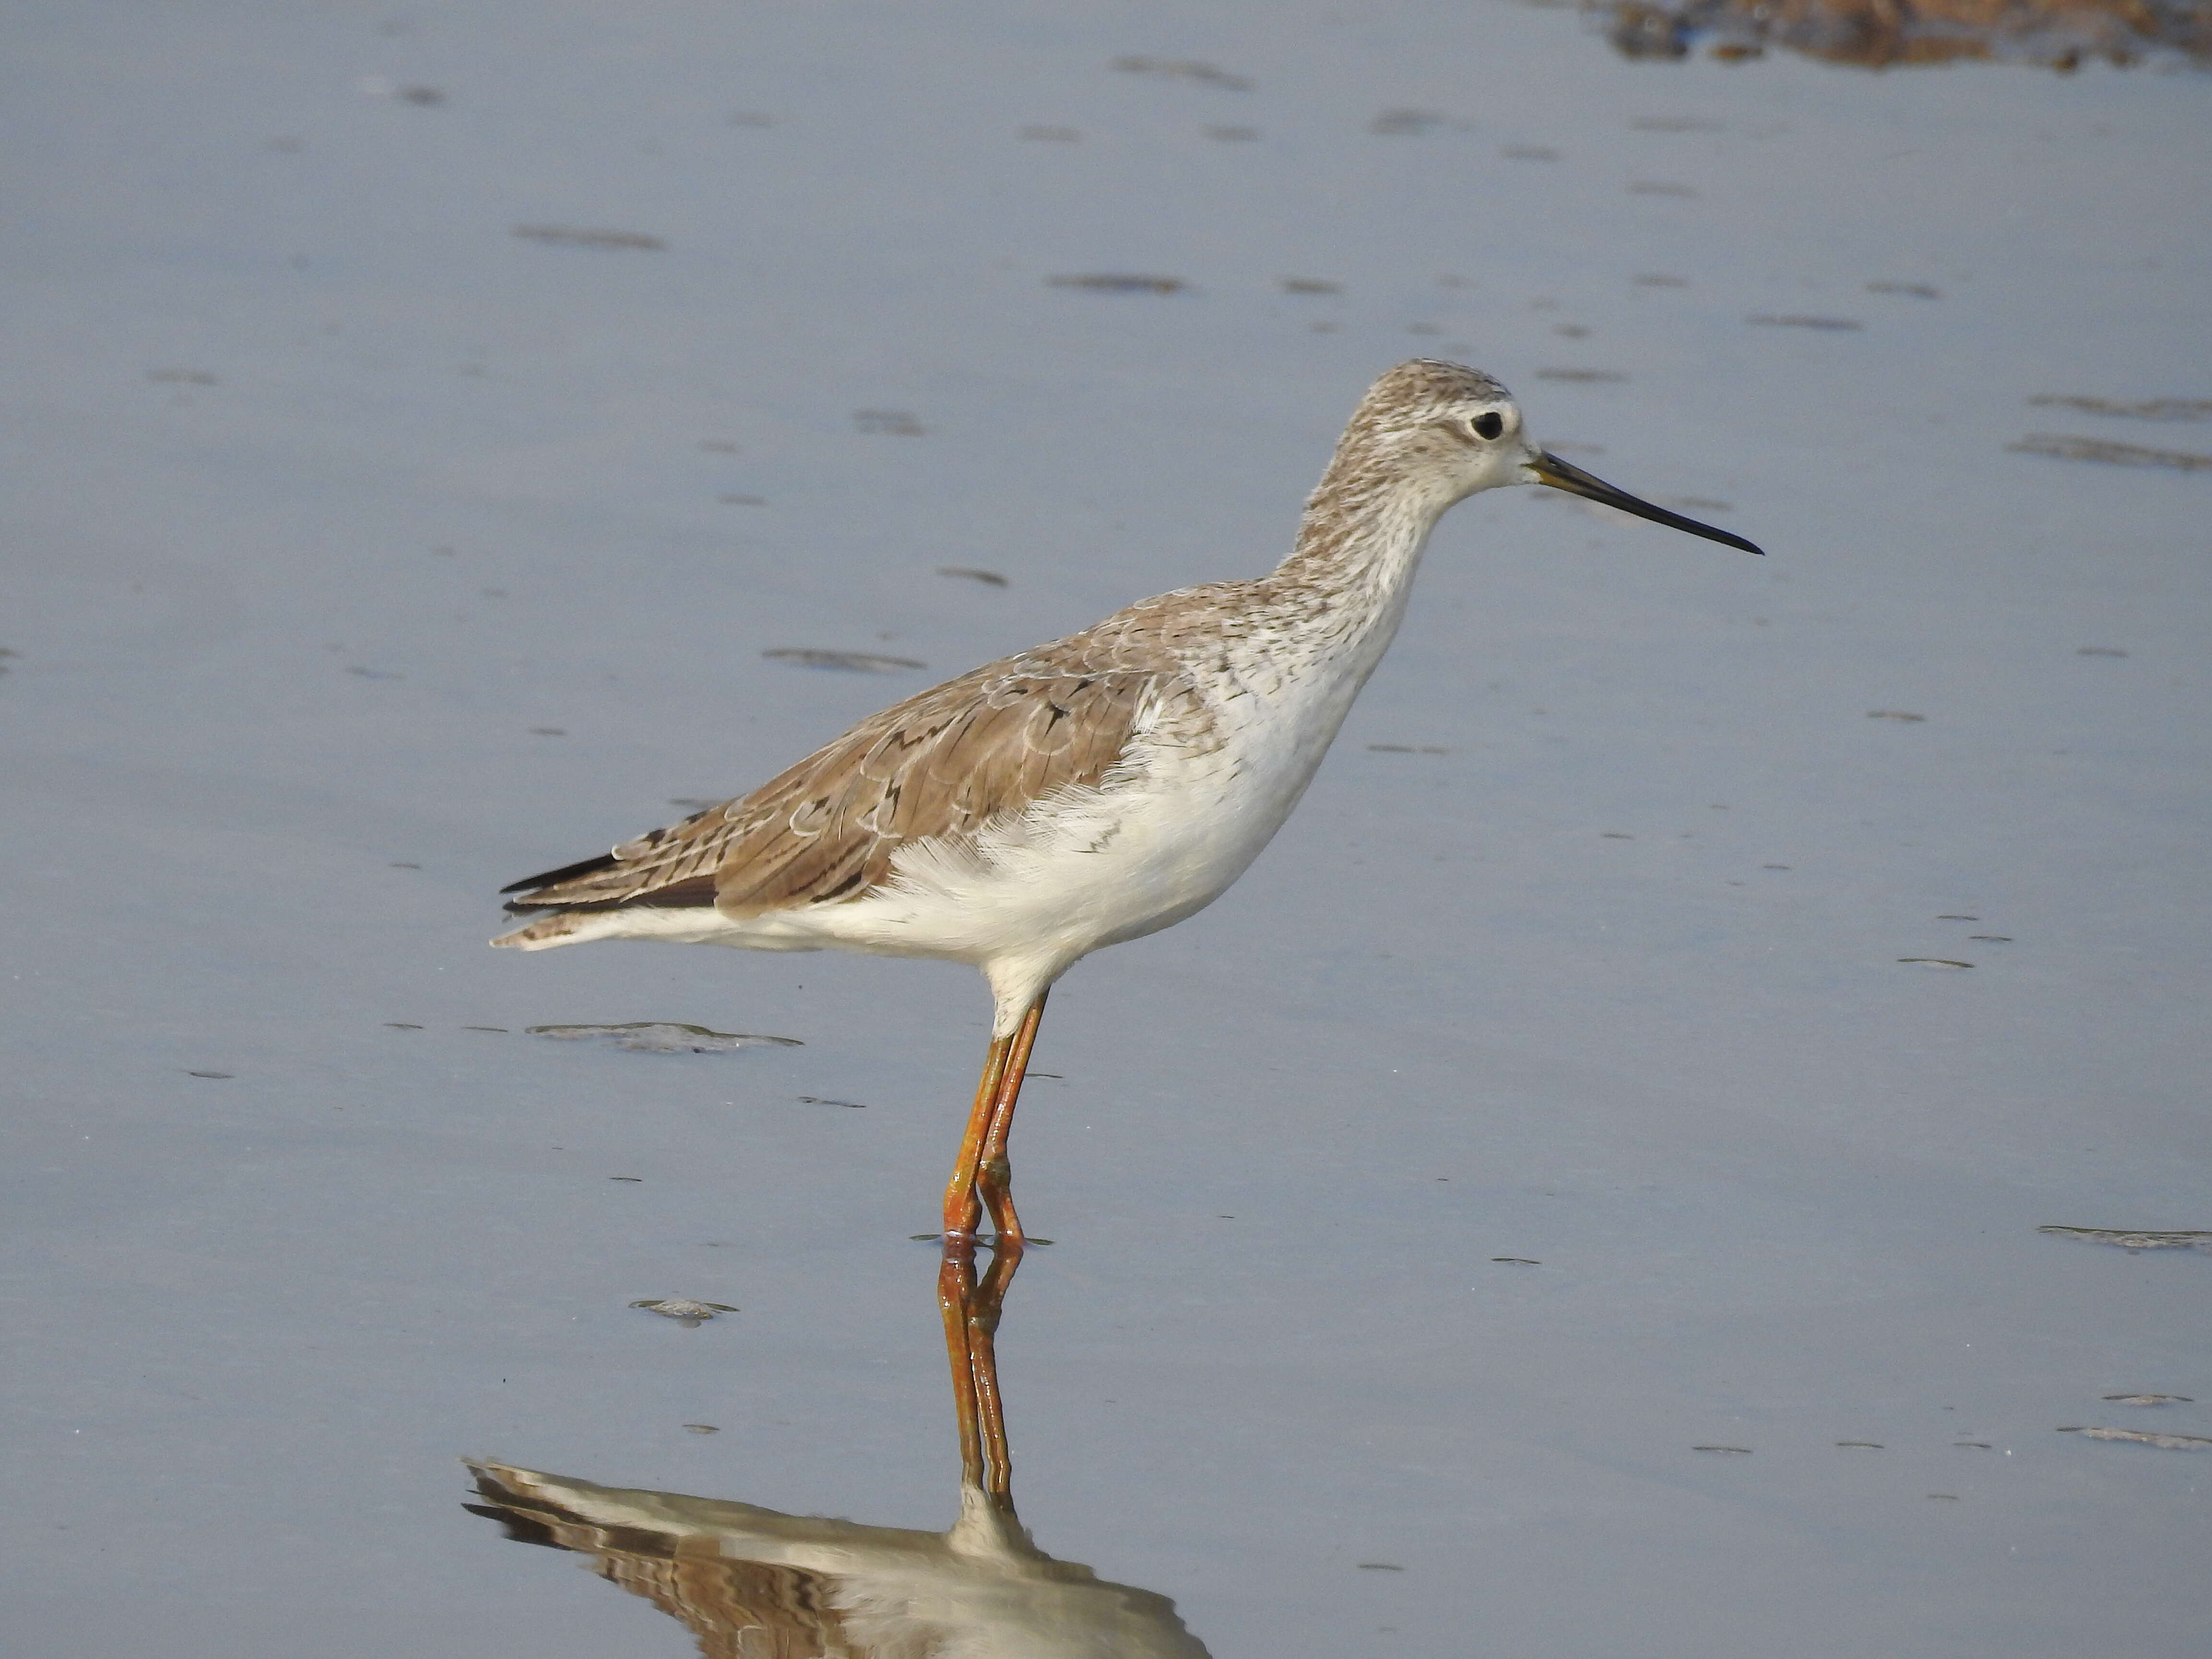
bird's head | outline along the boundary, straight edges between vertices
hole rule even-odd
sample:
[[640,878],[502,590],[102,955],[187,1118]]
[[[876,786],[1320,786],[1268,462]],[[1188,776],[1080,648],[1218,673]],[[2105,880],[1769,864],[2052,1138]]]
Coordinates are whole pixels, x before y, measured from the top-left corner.
[[1363,400],[1350,428],[1364,469],[1420,486],[1447,505],[1483,489],[1532,483],[1559,489],[1643,518],[1756,554],[1762,550],[1741,538],[1677,514],[1621,491],[1541,448],[1526,431],[1519,407],[1504,386],[1481,371],[1450,362],[1422,359],[1402,363],[1379,378]]

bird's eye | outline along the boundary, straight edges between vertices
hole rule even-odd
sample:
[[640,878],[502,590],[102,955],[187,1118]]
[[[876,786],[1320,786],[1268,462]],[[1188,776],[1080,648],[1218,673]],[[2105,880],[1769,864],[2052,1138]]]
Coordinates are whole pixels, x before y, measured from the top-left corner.
[[1474,417],[1469,423],[1473,431],[1483,440],[1494,440],[1500,436],[1504,429],[1503,416],[1492,410]]

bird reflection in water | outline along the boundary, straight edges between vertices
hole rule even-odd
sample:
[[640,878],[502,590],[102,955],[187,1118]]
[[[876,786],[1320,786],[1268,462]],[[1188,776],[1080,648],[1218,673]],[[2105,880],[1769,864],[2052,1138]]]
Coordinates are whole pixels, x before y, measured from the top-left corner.
[[469,1510],[505,1523],[512,1538],[588,1554],[602,1577],[649,1600],[692,1631],[703,1659],[1207,1659],[1164,1595],[1099,1580],[1086,1565],[1057,1560],[1038,1550],[1016,1515],[994,1344],[1000,1311],[1022,1251],[1010,1241],[979,1277],[972,1243],[947,1245],[938,1282],[960,1427],[963,1472],[958,1518],[945,1534],[785,1514],[738,1502],[607,1486],[496,1463],[471,1463],[483,1502]]

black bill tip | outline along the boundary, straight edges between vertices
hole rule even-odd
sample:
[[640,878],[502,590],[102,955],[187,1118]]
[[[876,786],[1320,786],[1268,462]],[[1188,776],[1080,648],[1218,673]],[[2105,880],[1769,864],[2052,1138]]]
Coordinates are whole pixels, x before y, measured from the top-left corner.
[[1541,452],[1529,467],[1539,483],[1674,528],[1763,556],[1763,550],[1747,539],[1653,505],[1620,489],[1547,452]]

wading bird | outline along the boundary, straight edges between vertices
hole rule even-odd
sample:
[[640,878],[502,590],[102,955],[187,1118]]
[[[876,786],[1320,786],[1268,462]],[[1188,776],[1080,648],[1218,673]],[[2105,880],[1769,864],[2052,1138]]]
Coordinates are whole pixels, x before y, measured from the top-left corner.
[[1292,552],[1272,574],[1178,590],[1135,604],[1083,632],[978,668],[870,718],[755,791],[586,860],[511,884],[515,913],[545,913],[493,943],[527,951],[611,938],[641,938],[775,950],[838,949],[968,962],[984,972],[996,1004],[992,1042],[943,1209],[948,1241],[972,1240],[986,1207],[1007,1244],[1021,1242],[1006,1152],[1011,1122],[1049,988],[1079,957],[1184,920],[1226,890],[1274,835],[1297,802],[1399,624],[1424,545],[1443,512],[1474,492],[1508,485],[1543,484],[1755,554],[1752,543],[1632,497],[1539,447],[1505,387],[1480,370],[1419,359],[1382,375],[1360,402],[1305,510]]

